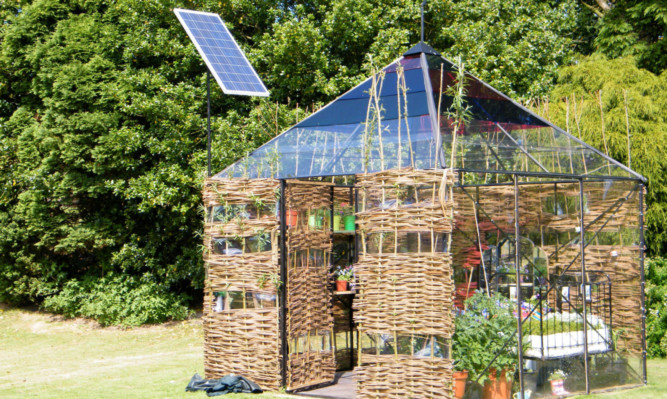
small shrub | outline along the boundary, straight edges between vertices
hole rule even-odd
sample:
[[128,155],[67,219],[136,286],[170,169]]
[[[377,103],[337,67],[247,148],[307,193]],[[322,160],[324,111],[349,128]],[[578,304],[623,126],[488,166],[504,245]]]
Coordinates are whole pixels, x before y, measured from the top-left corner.
[[646,305],[647,313],[646,326],[647,354],[651,357],[664,357],[667,353],[667,259],[658,257],[648,260],[646,271]]
[[89,278],[82,281],[73,280],[68,282],[62,291],[55,295],[45,299],[42,305],[45,310],[62,314],[68,317],[85,317],[94,319],[105,326],[111,325],[132,326],[163,322],[169,320],[181,320],[186,318],[192,313],[185,304],[187,298],[169,292],[167,288],[160,286],[146,277],[137,277],[114,275],[109,275],[102,278]]

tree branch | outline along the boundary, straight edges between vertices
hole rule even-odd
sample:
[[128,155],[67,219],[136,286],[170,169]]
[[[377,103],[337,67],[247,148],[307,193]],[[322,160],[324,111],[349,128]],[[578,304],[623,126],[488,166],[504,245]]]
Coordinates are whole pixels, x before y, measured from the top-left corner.
[[602,18],[606,12],[610,10],[611,8],[611,1],[599,0],[595,0],[595,1],[597,5],[592,5],[582,0],[582,4],[587,8],[594,12],[598,17]]

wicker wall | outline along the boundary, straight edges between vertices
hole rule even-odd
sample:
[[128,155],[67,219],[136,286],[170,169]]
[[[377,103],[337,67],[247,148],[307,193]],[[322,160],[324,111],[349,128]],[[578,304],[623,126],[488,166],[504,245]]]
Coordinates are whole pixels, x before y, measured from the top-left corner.
[[[438,251],[443,243],[438,243],[451,232],[451,192],[452,178],[448,171],[418,171],[410,168],[357,176],[361,205],[357,218],[359,233],[363,236],[359,262],[355,266],[358,293],[354,305],[356,322],[361,336],[357,388],[357,398],[448,398],[452,396],[451,361],[448,348],[453,331],[452,308],[453,290],[450,253]],[[387,242],[374,246],[370,241],[377,237],[384,242],[386,234]],[[404,241],[417,240],[414,246]]]
[[[218,378],[228,374],[238,374],[253,380],[265,389],[276,390],[280,388],[280,339],[276,285],[271,283],[272,277],[278,276],[278,220],[275,213],[276,200],[279,187],[278,181],[267,179],[207,179],[203,192],[204,204],[207,209],[204,241],[206,248],[204,255],[206,271],[203,324],[205,340],[204,354],[205,360],[205,373],[207,378]],[[226,301],[224,310],[215,309],[216,293],[222,293]],[[263,234],[266,242],[260,247],[251,248],[251,239]],[[226,247],[225,239],[238,245],[233,250]]]

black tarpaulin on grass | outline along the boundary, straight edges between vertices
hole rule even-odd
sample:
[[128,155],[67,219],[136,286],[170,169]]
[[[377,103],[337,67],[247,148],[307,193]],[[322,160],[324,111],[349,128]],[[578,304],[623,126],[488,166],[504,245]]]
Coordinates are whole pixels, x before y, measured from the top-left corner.
[[208,396],[217,396],[229,393],[263,393],[262,389],[255,383],[241,376],[229,375],[223,377],[219,379],[215,379],[207,380],[203,378],[197,373],[194,374],[186,388],[186,391],[197,391],[202,390],[206,392]]

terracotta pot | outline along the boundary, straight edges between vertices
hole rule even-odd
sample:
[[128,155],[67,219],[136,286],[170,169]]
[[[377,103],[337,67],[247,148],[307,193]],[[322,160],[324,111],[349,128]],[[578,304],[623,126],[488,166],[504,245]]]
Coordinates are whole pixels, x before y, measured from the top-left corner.
[[509,399],[511,394],[511,386],[508,382],[506,376],[506,372],[507,371],[503,370],[498,378],[496,370],[491,370],[490,373],[489,381],[486,381],[483,388],[483,399]]
[[465,392],[465,386],[467,381],[468,375],[468,370],[458,371],[453,372],[454,386],[454,392],[455,398],[460,399],[462,398]]
[[336,291],[347,291],[348,285],[348,281],[342,280],[337,280],[336,283]]
[[286,221],[288,226],[296,226],[297,224],[297,220],[298,212],[295,210],[287,210],[286,213]]

